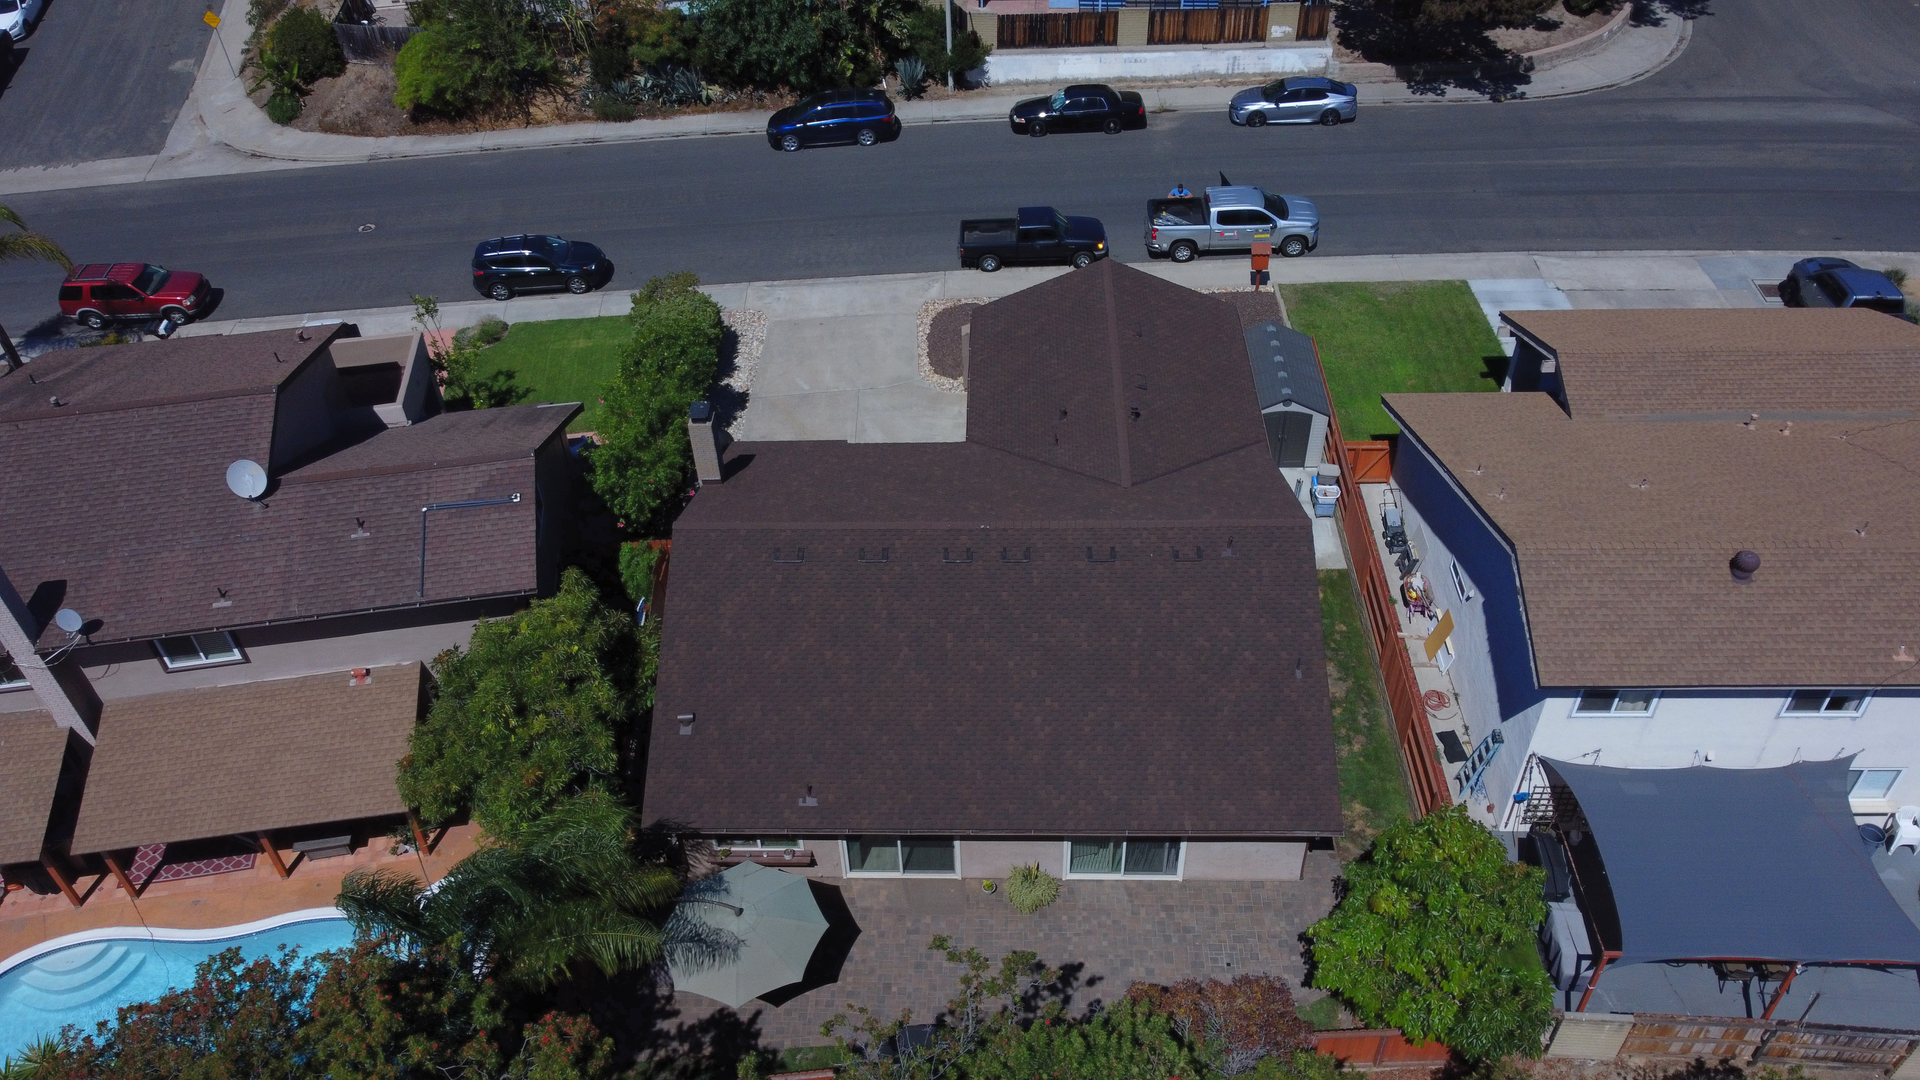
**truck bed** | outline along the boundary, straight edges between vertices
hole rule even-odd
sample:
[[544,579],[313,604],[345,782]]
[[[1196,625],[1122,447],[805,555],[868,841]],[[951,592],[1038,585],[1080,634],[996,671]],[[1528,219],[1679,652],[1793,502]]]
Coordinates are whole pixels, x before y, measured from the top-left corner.
[[1203,227],[1207,225],[1207,210],[1205,200],[1200,197],[1175,199],[1153,199],[1148,201],[1149,221],[1152,226],[1165,228],[1188,226],[1198,226]]
[[964,247],[977,246],[1010,245],[1016,242],[1017,221],[1013,218],[999,219],[981,219],[965,220],[961,221],[960,244]]

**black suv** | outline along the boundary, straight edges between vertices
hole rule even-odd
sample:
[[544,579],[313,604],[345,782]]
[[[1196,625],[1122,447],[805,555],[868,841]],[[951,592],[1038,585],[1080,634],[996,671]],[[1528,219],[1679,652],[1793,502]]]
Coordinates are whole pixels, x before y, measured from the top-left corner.
[[777,111],[768,121],[767,134],[769,144],[776,149],[793,152],[807,146],[848,143],[871,146],[879,142],[897,139],[902,127],[891,99],[880,90],[834,90],[810,95],[794,105]]
[[481,294],[503,302],[522,292],[562,289],[580,295],[603,286],[613,277],[614,265],[596,245],[552,236],[522,235],[489,239],[477,245],[472,263],[473,285]]

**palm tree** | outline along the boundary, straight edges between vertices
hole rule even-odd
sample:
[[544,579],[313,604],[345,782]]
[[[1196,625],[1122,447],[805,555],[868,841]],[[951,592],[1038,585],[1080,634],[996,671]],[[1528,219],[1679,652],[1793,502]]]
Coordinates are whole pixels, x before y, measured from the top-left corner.
[[[0,220],[17,228],[18,232],[0,232],[0,262],[18,259],[39,259],[55,263],[70,271],[72,261],[54,241],[45,236],[28,231],[25,223],[17,213],[8,207],[0,205]],[[4,326],[0,326],[0,353],[4,354],[7,371],[21,367],[22,361]]]
[[414,877],[389,870],[355,871],[344,880],[337,903],[362,935],[388,935],[420,951],[447,949],[462,967],[535,990],[570,977],[572,964],[585,960],[609,975],[655,962],[665,945],[664,918],[683,885],[675,870],[640,856],[642,841],[629,808],[604,795],[587,793],[566,802],[507,840],[486,842],[429,889]]

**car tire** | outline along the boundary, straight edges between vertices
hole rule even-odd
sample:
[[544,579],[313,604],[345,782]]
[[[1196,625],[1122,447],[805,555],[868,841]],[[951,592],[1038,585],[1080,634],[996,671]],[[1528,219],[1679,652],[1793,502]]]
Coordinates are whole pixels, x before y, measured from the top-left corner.
[[1338,126],[1341,122],[1340,116],[1337,110],[1332,109],[1328,109],[1321,114],[1317,121],[1323,126]]
[[169,321],[176,326],[184,325],[190,320],[190,315],[184,308],[176,306],[168,306],[161,309],[160,314],[162,319]]
[[566,286],[569,292],[576,295],[582,295],[591,291],[592,285],[586,278],[576,275],[568,279]]
[[876,145],[879,140],[877,132],[870,128],[861,128],[856,135],[856,142],[863,147],[870,147]]
[[1033,138],[1041,138],[1048,134],[1046,122],[1035,119],[1029,125],[1028,135]]
[[511,299],[514,294],[513,288],[503,282],[495,282],[487,289],[487,295],[492,299],[503,302]]
[[978,261],[978,267],[982,272],[991,273],[998,271],[1001,267],[1001,260],[997,256],[989,254],[981,257]]
[[1193,261],[1197,256],[1198,252],[1197,247],[1193,242],[1183,240],[1173,244],[1168,254],[1174,263],[1185,263]]
[[780,149],[785,152],[798,152],[801,148],[801,143],[797,136],[792,134],[783,135],[780,141]]
[[1249,128],[1258,128],[1266,126],[1268,121],[1264,111],[1255,110],[1249,113],[1245,120],[1245,125]]
[[1277,248],[1282,257],[1293,258],[1304,256],[1309,250],[1308,241],[1302,236],[1290,236],[1283,239]]
[[76,319],[82,325],[90,329],[97,330],[104,328],[108,322],[103,313],[90,310],[78,312]]
[[1076,269],[1084,269],[1091,265],[1093,258],[1091,253],[1082,251],[1076,254],[1071,261],[1071,265]]
[[1117,118],[1108,118],[1105,123],[1103,129],[1106,134],[1113,135],[1119,134],[1123,128],[1121,121]]

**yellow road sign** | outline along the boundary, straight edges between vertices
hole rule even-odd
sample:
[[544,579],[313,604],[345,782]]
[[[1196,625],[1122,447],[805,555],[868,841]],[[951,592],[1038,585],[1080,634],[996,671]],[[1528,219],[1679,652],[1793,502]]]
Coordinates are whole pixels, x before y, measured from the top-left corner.
[[203,16],[203,21],[211,27],[218,28],[221,21],[220,17],[211,10],[208,10]]

